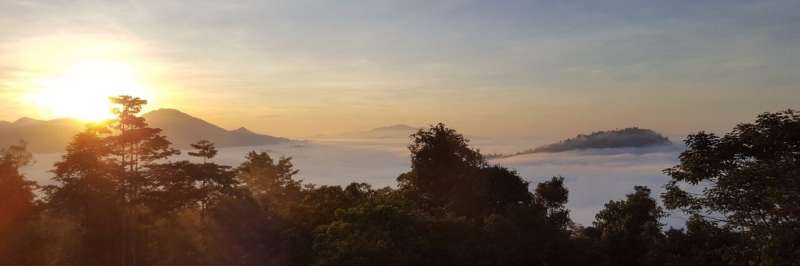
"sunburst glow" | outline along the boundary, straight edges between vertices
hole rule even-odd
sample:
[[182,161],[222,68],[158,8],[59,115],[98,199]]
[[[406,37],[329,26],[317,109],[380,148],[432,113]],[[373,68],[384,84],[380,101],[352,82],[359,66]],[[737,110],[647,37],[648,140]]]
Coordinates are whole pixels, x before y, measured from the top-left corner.
[[39,89],[29,96],[30,100],[43,112],[52,117],[70,117],[88,121],[99,121],[111,117],[109,97],[120,95],[128,95],[140,97],[147,99],[152,99],[150,91],[131,65],[118,62],[96,61],[85,61],[72,64],[60,75],[40,80]]

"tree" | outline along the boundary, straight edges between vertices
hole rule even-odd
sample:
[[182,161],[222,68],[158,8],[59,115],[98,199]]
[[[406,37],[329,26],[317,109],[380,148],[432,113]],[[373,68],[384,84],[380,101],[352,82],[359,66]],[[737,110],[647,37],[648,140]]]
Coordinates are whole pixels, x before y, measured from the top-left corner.
[[201,213],[204,218],[207,210],[211,205],[220,200],[220,198],[232,193],[234,188],[238,183],[235,177],[236,172],[232,171],[232,167],[208,162],[211,159],[218,153],[214,144],[206,140],[202,140],[190,145],[197,151],[187,153],[191,156],[203,158],[203,163],[199,164],[187,164],[191,167],[188,171],[191,178],[196,189],[194,193],[199,199]]
[[[11,225],[23,220],[32,213],[34,206],[34,197],[33,190],[35,186],[34,182],[29,181],[20,173],[19,168],[30,163],[32,159],[32,155],[26,151],[26,144],[24,142],[6,148],[0,149],[0,239],[8,233]],[[1,244],[6,241],[0,241]]]
[[118,157],[116,162],[124,169],[121,178],[120,187],[123,196],[128,204],[136,204],[142,188],[147,182],[148,177],[143,174],[142,169],[149,164],[179,153],[179,151],[171,147],[171,143],[161,134],[161,129],[150,128],[143,117],[137,116],[148,101],[139,98],[124,95],[110,98],[111,102],[120,106],[112,110],[117,116],[110,125],[116,134],[109,136],[106,140],[112,153]]
[[188,152],[188,155],[196,157],[203,158],[204,162],[215,157],[218,152],[213,143],[207,140],[201,140],[197,142],[189,145],[193,148],[197,150],[193,152]]
[[142,189],[156,177],[149,176],[142,171],[147,165],[179,153],[164,136],[160,134],[162,129],[150,128],[143,117],[137,116],[142,110],[143,105],[147,104],[147,100],[125,95],[110,98],[111,102],[119,106],[112,111],[118,116],[111,122],[111,128],[115,130],[115,134],[105,138],[113,154],[117,156],[116,162],[121,166],[123,171],[118,175],[119,181],[119,189],[125,204],[123,239],[125,248],[125,259],[122,263],[126,265],[137,265],[139,257],[137,253],[138,240],[137,236],[139,215],[137,209],[144,202]]
[[711,133],[700,132],[686,138],[687,150],[680,154],[680,164],[664,171],[673,178],[667,185],[663,196],[667,209],[681,209],[685,212],[723,221],[725,227],[742,232],[757,242],[761,252],[761,260],[769,264],[782,264],[800,260],[800,114],[792,110],[760,114],[754,123],[739,124],[729,133],[721,137]]
[[300,181],[293,178],[300,172],[295,169],[291,161],[292,157],[282,157],[275,161],[270,155],[265,152],[259,152],[252,151],[246,155],[246,161],[241,164],[238,168],[238,177],[246,186],[255,198],[259,200],[264,206],[270,206],[277,209],[279,206],[299,202],[302,187]]
[[654,264],[648,260],[653,258],[651,253],[662,237],[660,219],[666,215],[650,195],[651,191],[647,187],[635,186],[634,193],[627,195],[625,200],[619,201],[611,201],[596,215],[596,219],[593,225],[597,229],[601,253],[606,257],[605,265],[635,265]]
[[102,252],[102,256],[92,256],[84,254],[77,257],[88,260],[81,264],[107,264],[137,265],[143,257],[139,250],[143,248],[145,240],[137,236],[144,234],[140,219],[146,211],[147,196],[152,189],[158,189],[153,184],[160,178],[145,170],[157,162],[178,153],[161,133],[160,129],[150,128],[142,117],[137,116],[146,101],[129,95],[110,98],[112,103],[120,106],[112,111],[118,116],[114,120],[90,126],[85,132],[79,133],[67,147],[67,152],[56,165],[54,181],[58,184],[47,187],[48,201],[52,209],[75,219],[77,223],[78,231],[86,238],[81,241],[83,252]]
[[411,155],[411,171],[398,177],[400,187],[417,192],[422,199],[431,200],[439,204],[443,203],[447,197],[452,195],[453,185],[460,182],[473,172],[486,164],[481,154],[468,146],[468,140],[462,135],[440,123],[427,129],[421,129],[412,136],[412,142],[409,148]]
[[123,212],[124,199],[120,193],[118,175],[123,171],[121,165],[107,158],[113,155],[103,136],[109,133],[108,129],[103,127],[89,127],[86,131],[76,135],[68,146],[61,160],[55,164],[53,181],[56,183],[45,188],[48,209],[56,215],[68,218],[74,225],[74,234],[78,236],[76,247],[67,250],[69,254],[58,264],[91,265],[106,265],[121,264],[125,247],[118,237],[123,231]]
[[502,212],[511,207],[531,204],[532,196],[528,189],[528,182],[520,178],[516,172],[500,166],[490,166],[479,152],[468,146],[469,140],[462,135],[440,123],[427,129],[422,129],[412,135],[412,144],[408,147],[411,154],[411,171],[398,177],[399,187],[412,199],[426,209],[438,208],[442,207],[450,211],[479,220],[489,214]]
[[37,211],[34,192],[37,186],[35,182],[29,181],[20,171],[20,167],[27,165],[32,162],[32,156],[26,149],[26,143],[22,142],[0,149],[0,265],[28,265],[35,264],[38,259],[34,255],[42,244],[42,240],[35,230],[35,222]]
[[538,184],[535,190],[535,197],[536,201],[547,209],[547,216],[552,223],[558,226],[563,230],[567,228],[571,222],[569,218],[569,211],[565,206],[568,200],[568,191],[564,185],[564,177],[553,177],[549,180]]
[[417,265],[426,262],[423,260],[426,232],[417,231],[425,227],[418,225],[418,217],[408,213],[397,207],[367,200],[355,208],[341,209],[336,212],[336,219],[331,223],[318,227],[314,233],[314,244],[315,260],[314,265]]
[[694,215],[686,222],[686,229],[670,229],[665,234],[666,238],[659,251],[664,258],[665,265],[746,265],[752,263],[751,258],[756,257],[751,246],[748,246],[743,234],[731,231],[719,226],[717,222],[707,220],[698,215]]

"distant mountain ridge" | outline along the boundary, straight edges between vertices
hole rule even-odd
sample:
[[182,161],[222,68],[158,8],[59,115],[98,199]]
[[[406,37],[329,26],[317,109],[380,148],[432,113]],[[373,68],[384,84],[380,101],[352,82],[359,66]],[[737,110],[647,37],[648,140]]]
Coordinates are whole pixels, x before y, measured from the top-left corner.
[[[143,114],[143,116],[151,127],[162,129],[165,136],[178,148],[188,148],[190,144],[202,139],[208,140],[215,143],[219,147],[268,145],[289,142],[290,139],[255,133],[243,127],[235,130],[227,130],[218,126],[175,109],[160,109]],[[12,122],[0,121],[0,147],[4,147],[22,140],[27,141],[29,150],[36,153],[62,152],[75,134],[85,129],[86,124],[76,119],[69,118],[48,120],[40,120],[24,117]]]
[[85,124],[79,120],[73,119],[40,120],[24,117],[12,122],[8,122],[0,123],[0,147],[5,147],[23,140],[27,142],[29,150],[33,152],[48,152],[63,151],[66,147],[67,143],[71,140],[73,136],[85,128]]
[[490,158],[505,158],[519,155],[535,153],[555,153],[568,151],[596,149],[617,148],[641,148],[674,144],[669,139],[661,134],[649,129],[643,129],[636,127],[631,127],[622,129],[594,132],[590,134],[580,134],[575,137],[558,142],[511,154],[491,154],[486,156]]
[[403,124],[395,124],[371,129],[366,131],[350,132],[336,134],[320,135],[315,136],[311,138],[327,139],[342,138],[365,138],[374,139],[397,138],[406,138],[421,128]]
[[192,116],[175,109],[159,109],[142,115],[152,127],[163,129],[163,133],[178,147],[186,147],[200,139],[205,139],[214,143],[219,147],[263,145],[274,144],[290,141],[290,139],[255,133],[243,127],[235,130],[227,130],[203,120]]

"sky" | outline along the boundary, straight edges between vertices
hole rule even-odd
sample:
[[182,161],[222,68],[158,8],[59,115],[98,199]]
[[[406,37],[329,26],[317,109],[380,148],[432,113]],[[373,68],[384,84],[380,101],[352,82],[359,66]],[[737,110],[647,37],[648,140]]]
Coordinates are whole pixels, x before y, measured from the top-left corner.
[[737,123],[751,121],[759,113],[800,107],[800,1],[657,1],[481,1],[459,0],[431,1],[301,1],[38,1],[0,0],[0,120],[14,120],[22,116],[49,119],[73,113],[69,110],[93,105],[82,98],[129,91],[149,99],[151,108],[176,108],[230,129],[244,126],[261,133],[298,138],[402,123],[420,126],[441,121],[471,135],[514,137],[551,137],[632,126],[651,128],[669,135],[684,135],[698,130],[725,131]]

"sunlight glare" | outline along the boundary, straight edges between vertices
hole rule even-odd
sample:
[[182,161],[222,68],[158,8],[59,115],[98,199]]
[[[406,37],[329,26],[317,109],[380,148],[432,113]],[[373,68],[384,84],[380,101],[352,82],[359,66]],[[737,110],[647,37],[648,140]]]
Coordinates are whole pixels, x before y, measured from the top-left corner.
[[59,76],[51,78],[45,78],[40,81],[40,89],[30,96],[30,100],[42,111],[52,117],[69,117],[94,122],[104,120],[112,117],[111,111],[112,106],[109,101],[110,96],[129,95],[148,99],[152,99],[150,92],[144,84],[133,67],[125,63],[97,61],[86,61],[72,64]]

